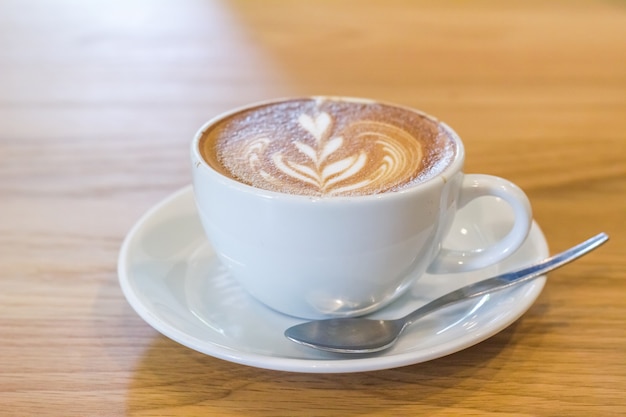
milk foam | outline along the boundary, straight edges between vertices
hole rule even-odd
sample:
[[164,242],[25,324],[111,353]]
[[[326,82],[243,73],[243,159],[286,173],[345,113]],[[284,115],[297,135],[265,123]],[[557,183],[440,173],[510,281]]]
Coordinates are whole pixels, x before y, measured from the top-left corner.
[[286,193],[317,196],[366,195],[396,190],[431,176],[447,165],[453,154],[441,136],[437,123],[409,110],[373,103],[353,102],[342,100],[293,100],[245,111],[223,121],[207,133],[203,145],[203,154],[207,160],[226,174],[237,180],[259,188]]

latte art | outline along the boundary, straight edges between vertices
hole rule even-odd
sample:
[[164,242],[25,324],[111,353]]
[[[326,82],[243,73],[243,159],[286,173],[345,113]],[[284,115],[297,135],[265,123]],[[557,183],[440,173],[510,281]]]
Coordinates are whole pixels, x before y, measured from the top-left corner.
[[421,146],[406,132],[391,125],[379,122],[358,121],[349,127],[356,134],[337,136],[331,136],[332,117],[326,111],[313,116],[302,113],[298,119],[300,126],[310,134],[310,138],[290,141],[289,147],[273,152],[269,151],[271,139],[267,137],[254,138],[244,145],[243,154],[248,163],[249,172],[258,172],[268,189],[281,189],[286,185],[285,178],[289,178],[288,182],[301,182],[303,187],[315,194],[332,195],[351,193],[364,193],[372,189],[379,189],[386,185],[399,183],[412,175],[419,165],[422,158]]
[[[374,103],[325,100],[294,100],[252,109],[226,119],[207,132],[202,146],[203,154],[209,163],[230,177],[258,188],[293,194],[320,196],[367,195],[396,190],[421,178],[441,162],[440,155],[435,155],[442,146],[437,143],[440,135],[436,122],[408,110]],[[415,124],[416,118],[425,119]]]

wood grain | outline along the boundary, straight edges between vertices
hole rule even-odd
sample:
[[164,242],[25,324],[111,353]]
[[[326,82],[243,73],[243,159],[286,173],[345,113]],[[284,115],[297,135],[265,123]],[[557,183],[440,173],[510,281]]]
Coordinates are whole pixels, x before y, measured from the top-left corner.
[[[484,416],[625,415],[626,407],[626,103],[626,5],[619,1],[388,1],[254,2],[113,0],[105,2],[3,0],[0,11],[0,416],[184,416],[205,415],[236,416],[479,415]],[[386,371],[339,375],[314,375],[274,372],[237,365],[194,352],[162,336],[142,321],[126,302],[117,283],[116,264],[121,241],[138,217],[162,198],[189,183],[188,144],[197,127],[220,111],[261,99],[302,94],[326,94],[370,97],[421,108],[445,120],[461,134],[467,146],[467,171],[506,176],[527,190],[537,219],[554,253],[603,230],[611,235],[611,241],[595,253],[551,275],[547,286],[533,307],[512,326],[477,346],[431,362]]]

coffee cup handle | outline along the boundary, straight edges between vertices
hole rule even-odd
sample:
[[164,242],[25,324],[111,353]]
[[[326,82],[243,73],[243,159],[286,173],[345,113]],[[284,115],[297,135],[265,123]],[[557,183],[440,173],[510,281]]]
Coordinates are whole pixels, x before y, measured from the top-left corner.
[[467,250],[454,250],[443,247],[427,271],[430,273],[452,273],[468,271],[479,269],[498,263],[516,251],[526,240],[532,224],[532,211],[530,203],[524,192],[516,185],[504,179],[494,176],[479,174],[466,174],[463,180],[459,197],[457,201],[458,210],[474,199],[485,196],[498,197],[508,203],[513,210],[514,220],[511,230],[501,239],[495,243],[484,248]]

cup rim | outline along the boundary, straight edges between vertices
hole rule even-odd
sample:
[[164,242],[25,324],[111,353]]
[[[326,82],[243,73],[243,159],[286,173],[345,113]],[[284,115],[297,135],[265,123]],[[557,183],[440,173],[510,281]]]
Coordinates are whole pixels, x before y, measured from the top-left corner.
[[[266,198],[288,200],[295,202],[313,201],[328,204],[343,202],[372,201],[395,199],[421,192],[443,181],[445,184],[455,174],[461,171],[464,163],[465,155],[465,149],[461,138],[449,125],[435,117],[421,110],[406,106],[379,100],[357,97],[325,95],[313,95],[311,96],[298,96],[277,98],[259,101],[234,108],[218,114],[207,121],[196,132],[191,143],[191,152],[193,169],[202,169],[224,185]],[[433,177],[426,180],[403,188],[399,190],[363,195],[314,196],[308,195],[286,193],[259,188],[240,182],[221,173],[212,167],[202,156],[199,145],[201,139],[209,128],[222,120],[240,112],[263,106],[289,101],[318,99],[320,98],[353,102],[377,103],[402,109],[415,113],[438,124],[455,144],[456,150],[453,160],[444,170]]]

